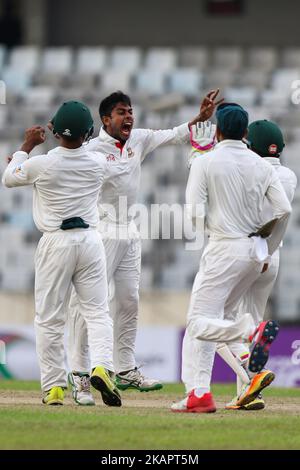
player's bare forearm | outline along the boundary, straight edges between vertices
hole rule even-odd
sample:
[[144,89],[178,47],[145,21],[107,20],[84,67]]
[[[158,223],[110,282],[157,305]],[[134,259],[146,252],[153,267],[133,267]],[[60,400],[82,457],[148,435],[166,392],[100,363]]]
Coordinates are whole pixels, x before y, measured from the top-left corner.
[[261,272],[261,273],[265,273],[268,269],[269,265],[270,264],[266,263],[263,265],[263,268]]
[[211,118],[217,106],[223,102],[224,100],[223,98],[217,101],[216,100],[220,90],[216,89],[209,92],[204,98],[200,106],[200,111],[198,115],[192,120],[189,123],[189,127],[193,126],[199,122],[204,122]]
[[278,218],[275,218],[265,224],[259,229],[257,231],[250,234],[249,237],[250,238],[254,236],[260,236],[263,238],[268,238],[271,234],[275,227],[278,221]]
[[25,133],[25,138],[20,150],[25,152],[29,154],[36,146],[44,142],[46,138],[45,134],[45,130],[43,127],[39,126],[33,126],[33,127],[26,130]]

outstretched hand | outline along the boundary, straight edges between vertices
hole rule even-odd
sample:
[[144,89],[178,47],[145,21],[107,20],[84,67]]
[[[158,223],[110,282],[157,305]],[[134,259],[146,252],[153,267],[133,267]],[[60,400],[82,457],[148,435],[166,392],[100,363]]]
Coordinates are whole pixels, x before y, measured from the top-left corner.
[[206,95],[201,103],[200,107],[200,111],[198,115],[191,121],[190,120],[189,125],[190,127],[195,124],[199,122],[203,122],[209,120],[212,116],[214,112],[216,107],[224,101],[224,98],[220,99],[216,101],[217,98],[220,90],[216,89],[211,91]]

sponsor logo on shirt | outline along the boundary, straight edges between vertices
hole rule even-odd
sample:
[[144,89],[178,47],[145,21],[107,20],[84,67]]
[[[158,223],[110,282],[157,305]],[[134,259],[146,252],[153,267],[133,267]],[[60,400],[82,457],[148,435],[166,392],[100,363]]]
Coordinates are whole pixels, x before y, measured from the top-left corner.
[[127,150],[128,158],[132,158],[135,154],[131,148],[129,146]]
[[116,159],[114,155],[112,154],[110,154],[106,156],[106,158],[108,162],[115,161]]

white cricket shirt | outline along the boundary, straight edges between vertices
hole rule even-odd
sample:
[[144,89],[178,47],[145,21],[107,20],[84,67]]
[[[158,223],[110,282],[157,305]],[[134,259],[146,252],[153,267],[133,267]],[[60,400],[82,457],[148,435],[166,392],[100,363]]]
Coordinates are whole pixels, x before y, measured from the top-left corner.
[[[290,203],[292,203],[294,196],[297,184],[297,178],[294,172],[290,169],[282,165],[278,157],[264,157],[264,160],[268,162],[272,165],[275,170],[284,189],[288,199]],[[263,212],[263,218],[262,222],[265,223],[270,220],[273,216],[272,209],[268,201],[266,200]]]
[[80,217],[92,228],[96,228],[99,218],[97,204],[100,191],[106,173],[106,159],[98,153],[88,152],[85,146],[75,149],[67,149],[59,146],[46,154],[29,158],[27,153],[20,151],[14,153],[13,158],[4,172],[2,180],[3,184],[8,187],[21,186],[33,184],[34,191],[33,202],[33,218],[38,229],[43,232],[57,231],[64,220],[74,217]]
[[[129,138],[122,147],[119,141],[110,136],[102,127],[100,131],[99,136],[91,140],[84,148],[103,154],[107,161],[107,175],[101,190],[99,205],[99,209],[100,219],[115,224],[129,224],[134,217],[134,211],[129,211],[130,207],[137,203],[138,193],[140,185],[141,164],[147,154],[153,151],[159,146],[169,144],[177,144],[187,142],[189,138],[189,131],[188,122],[180,126],[167,130],[163,130],[133,129]],[[124,203],[119,207],[121,201]]]
[[[186,193],[186,201],[189,205],[193,217],[203,214],[205,204],[207,203],[206,218],[206,223],[211,239],[245,238],[251,233],[257,231],[261,226],[262,214],[266,197],[269,202],[273,212],[273,218],[281,218],[291,213],[291,207],[274,168],[266,161],[252,151],[241,141],[225,140],[216,145],[214,150],[194,160],[191,167]],[[272,253],[278,241],[278,235],[270,251]]]

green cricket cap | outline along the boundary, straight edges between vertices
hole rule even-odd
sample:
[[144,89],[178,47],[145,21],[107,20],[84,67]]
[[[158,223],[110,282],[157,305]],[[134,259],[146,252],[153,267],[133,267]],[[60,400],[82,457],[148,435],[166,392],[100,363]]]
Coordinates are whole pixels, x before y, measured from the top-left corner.
[[274,122],[266,120],[258,120],[251,123],[248,129],[248,135],[247,139],[249,143],[250,148],[258,154],[263,157],[279,157],[285,146],[283,135],[279,127]]
[[89,108],[84,104],[78,101],[69,101],[63,103],[58,110],[52,120],[53,128],[53,132],[58,134],[72,139],[76,139],[87,134],[87,133],[91,135],[93,130],[93,119],[90,112]]

